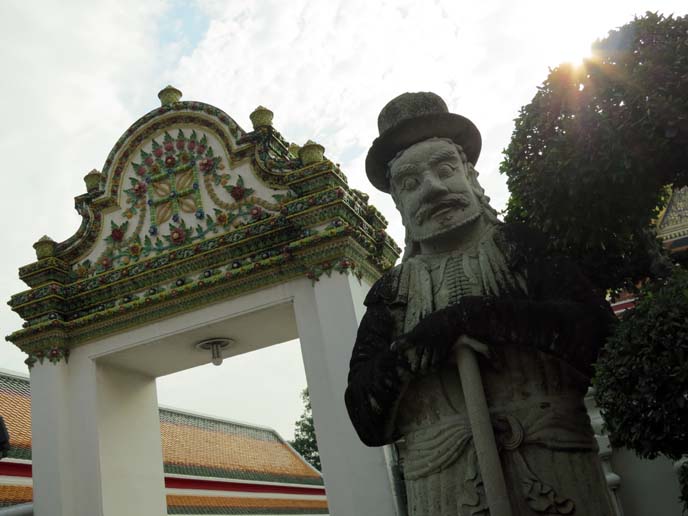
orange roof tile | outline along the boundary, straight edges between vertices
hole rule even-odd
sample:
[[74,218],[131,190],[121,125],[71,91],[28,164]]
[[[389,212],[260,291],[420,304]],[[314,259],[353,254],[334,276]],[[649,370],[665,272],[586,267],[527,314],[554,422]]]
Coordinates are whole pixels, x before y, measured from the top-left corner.
[[8,485],[0,485],[0,507],[5,506],[18,504],[32,501],[32,487],[28,486]]
[[31,410],[29,381],[23,378],[0,373],[0,414],[4,420],[10,435],[11,448],[8,456],[12,458],[29,459],[31,444]]
[[[161,410],[161,425],[164,461],[168,472],[192,474],[200,468],[213,472],[213,476],[221,476],[229,478],[251,478],[257,480],[291,481],[311,483],[321,483],[321,476],[288,447],[274,431],[165,410]],[[194,474],[209,475],[207,473],[198,472]]]
[[[311,514],[316,513],[327,513],[328,507],[326,500],[283,499],[275,498],[232,497],[210,496],[167,495],[166,499],[169,513],[173,514],[180,511],[197,513],[200,508],[224,509],[221,514],[244,514],[246,509],[268,509],[272,512],[276,509],[291,513],[295,510],[303,510]],[[32,487],[28,486],[6,485],[0,485],[0,507],[13,505],[32,501]]]
[[271,508],[292,509],[296,508],[305,509],[327,509],[327,502],[324,500],[311,500],[266,498],[234,497],[215,497],[176,495],[167,495],[167,503],[168,507],[211,507],[234,508]]

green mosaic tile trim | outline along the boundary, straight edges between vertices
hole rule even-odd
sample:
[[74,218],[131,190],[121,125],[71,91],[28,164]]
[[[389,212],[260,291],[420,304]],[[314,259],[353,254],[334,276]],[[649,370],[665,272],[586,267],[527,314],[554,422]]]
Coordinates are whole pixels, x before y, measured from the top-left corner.
[[[131,259],[134,264],[112,271],[108,270],[114,260],[108,257],[108,268],[101,265],[94,267],[94,271],[104,274],[96,279],[79,281],[70,285],[61,285],[55,282],[12,296],[10,304],[13,308],[17,309],[28,303],[55,296],[55,302],[59,302],[68,297],[72,298],[96,290],[102,290],[103,286],[119,281],[124,277],[130,278],[144,272],[163,266],[180,257],[185,258],[225,244],[236,246],[242,242],[278,229],[287,227],[294,228],[319,222],[337,217],[347,219],[350,224],[357,228],[356,234],[361,243],[366,244],[365,239],[371,240],[370,244],[382,238],[385,248],[384,252],[395,259],[399,251],[393,241],[381,229],[375,230],[371,227],[369,219],[377,217],[377,210],[364,210],[353,201],[353,196],[347,194],[341,189],[332,189],[303,199],[299,199],[284,206],[282,214],[263,221],[250,224],[243,228],[224,235],[210,242],[202,242],[198,248],[183,247],[179,252],[174,252],[178,246],[169,245],[159,250],[170,251],[171,260],[155,261],[145,261],[152,251],[150,241],[144,247],[137,243],[138,250]],[[190,238],[191,242],[205,238],[212,230],[217,231],[217,224],[211,218],[204,228],[199,225],[196,229],[196,236]],[[371,253],[378,250],[378,246],[369,245]],[[42,312],[47,312],[53,307],[47,306]],[[349,212],[346,208],[352,208],[354,215]],[[32,315],[21,314],[27,319]],[[84,273],[88,274],[88,266]]]
[[31,448],[23,447],[11,446],[7,456],[9,458],[15,459],[30,460],[32,459]]
[[[397,254],[386,244],[384,233],[378,234],[384,238],[373,241],[360,230],[350,227],[337,218],[331,225],[330,229],[315,234],[302,230],[303,239],[287,243],[288,234],[278,239],[260,239],[265,243],[279,243],[277,247],[263,249],[258,252],[233,255],[229,249],[222,253],[202,253],[206,246],[215,247],[212,242],[205,242],[193,249],[180,250],[153,262],[152,270],[144,275],[138,272],[148,270],[148,264],[112,273],[111,278],[101,277],[92,281],[97,289],[87,297],[78,294],[68,299],[52,293],[70,294],[83,288],[84,282],[75,286],[62,288],[52,284],[36,290],[47,294],[47,298],[25,305],[14,306],[15,310],[28,320],[24,327],[29,328],[41,323],[56,320],[70,321],[132,302],[141,297],[179,286],[179,281],[189,282],[183,278],[184,274],[197,274],[200,279],[231,271],[234,276],[273,266],[278,268],[285,262],[293,259],[294,253],[300,249],[315,245],[328,239],[348,234],[368,251],[367,260],[381,270],[390,267]],[[202,255],[192,262],[185,259],[196,254]],[[305,261],[305,271],[317,264]],[[108,288],[98,288],[108,281],[115,282]],[[29,291],[30,296],[37,291]],[[168,281],[166,285],[160,281]]]
[[[20,502],[14,501],[0,500],[0,508],[6,508],[30,502]],[[179,512],[175,513],[169,512],[170,509],[168,507],[168,514],[184,514],[183,512]],[[189,514],[195,514],[193,513],[186,513]],[[259,513],[253,513],[256,514],[261,514]],[[224,514],[228,514],[230,513],[226,513]]]
[[69,282],[72,274],[71,270],[67,264],[62,260],[57,258],[51,257],[39,261],[29,266],[20,268],[19,278],[31,287],[37,287],[49,282],[56,282],[61,284]]
[[18,395],[26,397],[30,397],[30,383],[28,379],[26,379],[0,374],[0,391]]
[[[225,246],[239,248],[244,241],[249,247],[240,250],[247,253],[254,250],[258,251],[262,246],[277,243],[270,235],[274,235],[275,230],[282,229],[295,231],[298,227],[290,214],[287,218],[281,215],[260,223],[256,223],[242,230],[229,233],[215,239],[204,241],[193,247],[187,246],[171,252],[165,257],[153,261],[143,259],[144,253],[140,253],[133,265],[111,271],[107,271],[98,277],[87,279],[68,285],[61,285],[54,282],[13,296],[9,304],[29,322],[41,315],[55,312],[63,319],[65,314],[70,314],[69,319],[75,318],[78,311],[83,308],[84,302],[78,303],[85,298],[85,304],[95,304],[103,302],[96,296],[105,292],[107,297],[124,296],[128,291],[144,285],[131,283],[138,276],[145,272],[149,280],[145,283],[150,286],[160,281],[158,269],[195,255],[203,255],[206,251]],[[378,230],[371,234],[366,228],[371,227],[361,224],[361,216],[355,216],[344,208],[347,195],[340,200],[341,190],[325,191],[319,197],[311,197],[304,202],[295,203],[296,209],[307,210],[301,214],[306,217],[316,214],[319,218],[326,214],[328,218],[335,218],[334,222],[344,225],[341,219],[345,219],[358,227],[352,232],[356,239],[374,255],[384,255],[392,264],[398,253],[396,246],[382,230]],[[108,292],[105,287],[119,282],[118,291]],[[122,279],[126,279],[131,288],[122,288]],[[281,239],[294,238],[293,236],[284,234]],[[261,235],[261,240],[255,241],[257,235]]]
[[[27,319],[26,328],[46,321],[59,320],[70,321],[123,304],[130,303],[153,288],[155,293],[179,285],[180,278],[186,275],[201,274],[206,278],[222,272],[232,272],[231,276],[273,266],[278,268],[302,249],[315,246],[324,241],[346,235],[350,236],[369,252],[368,258],[383,269],[390,266],[395,255],[386,245],[384,240],[372,241],[369,236],[337,219],[324,231],[315,234],[310,230],[300,230],[301,239],[295,240],[289,231],[282,234],[272,232],[260,238],[259,245],[249,247],[225,246],[213,241],[203,242],[193,248],[187,247],[159,258],[70,286],[51,284],[28,292],[28,296],[18,295],[12,298],[13,309]],[[262,248],[267,244],[277,244],[276,248]],[[304,266],[316,265],[305,261]],[[227,237],[221,237],[220,242],[225,241]],[[94,288],[94,292],[88,292],[88,288]],[[308,257],[301,253],[301,258]],[[380,263],[373,261],[379,258]]]
[[[312,261],[317,265],[310,270],[297,259],[283,265],[281,269],[263,271],[258,267],[253,271],[247,271],[245,277],[241,277],[230,285],[228,281],[245,272],[238,271],[214,277],[207,281],[198,281],[152,297],[96,313],[76,321],[66,322],[55,320],[17,332],[7,337],[29,355],[27,362],[34,363],[40,354],[49,358],[53,355],[67,355],[70,347],[120,331],[191,310],[197,307],[307,275],[315,281],[314,273],[351,272],[372,282],[379,276],[378,268],[365,262],[365,253],[355,249],[349,240],[349,245],[324,246],[309,250],[313,259],[313,252],[322,257],[322,261]],[[342,266],[341,260],[354,265]]]

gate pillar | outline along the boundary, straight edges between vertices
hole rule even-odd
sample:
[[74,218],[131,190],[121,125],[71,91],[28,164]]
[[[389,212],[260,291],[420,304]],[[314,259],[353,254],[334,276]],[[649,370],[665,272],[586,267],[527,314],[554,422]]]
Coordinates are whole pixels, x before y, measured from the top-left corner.
[[125,514],[133,516],[164,516],[166,512],[162,455],[155,378],[97,362],[77,350],[68,363],[35,365],[31,371],[32,411],[32,451],[34,494],[34,511],[37,516],[115,516]]
[[43,363],[31,369],[31,390],[33,398],[31,407],[32,417],[32,460],[34,504],[34,513],[38,516],[46,515],[67,516],[74,513],[73,505],[75,500],[72,484],[70,428],[69,415],[68,374],[67,365],[63,363],[57,364]]
[[327,493],[332,516],[363,515],[392,516],[396,514],[396,500],[393,494],[393,483],[385,457],[383,448],[367,448],[361,443],[350,422],[344,403],[344,394],[347,384],[348,365],[359,322],[364,313],[363,301],[369,286],[348,275],[335,275],[322,278],[312,286],[305,285],[295,293],[294,308],[313,413],[314,423],[326,486],[334,486]]

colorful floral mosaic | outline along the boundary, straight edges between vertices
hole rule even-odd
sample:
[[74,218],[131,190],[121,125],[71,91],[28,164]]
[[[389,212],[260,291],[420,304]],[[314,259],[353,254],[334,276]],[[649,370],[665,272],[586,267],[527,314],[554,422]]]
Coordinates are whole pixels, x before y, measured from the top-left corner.
[[[166,130],[160,140],[153,138],[148,146],[148,151],[140,149],[138,160],[130,162],[135,175],[129,178],[129,188],[124,189],[125,199],[124,217],[128,220],[118,224],[111,220],[109,234],[104,238],[107,248],[96,260],[86,259],[75,267],[77,276],[82,278],[134,262],[182,246],[203,240],[210,235],[238,228],[279,214],[282,206],[279,201],[288,200],[294,194],[273,194],[274,203],[253,196],[255,190],[247,186],[242,176],[230,174],[222,157],[216,155],[205,134],[178,129],[175,139]],[[206,212],[201,193],[203,186],[214,204],[211,214]],[[192,226],[184,219],[184,214],[193,214],[197,223]],[[136,221],[131,229],[129,220]],[[217,187],[223,191],[218,195]]]

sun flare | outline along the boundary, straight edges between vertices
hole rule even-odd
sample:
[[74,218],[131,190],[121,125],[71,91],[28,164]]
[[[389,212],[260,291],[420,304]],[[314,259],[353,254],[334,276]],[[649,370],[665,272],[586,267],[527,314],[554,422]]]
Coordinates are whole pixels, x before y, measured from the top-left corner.
[[592,54],[591,45],[591,40],[582,38],[578,35],[571,35],[569,36],[563,36],[556,45],[557,49],[552,51],[558,56],[559,63],[568,63],[577,67],[583,64],[584,60],[590,58]]

